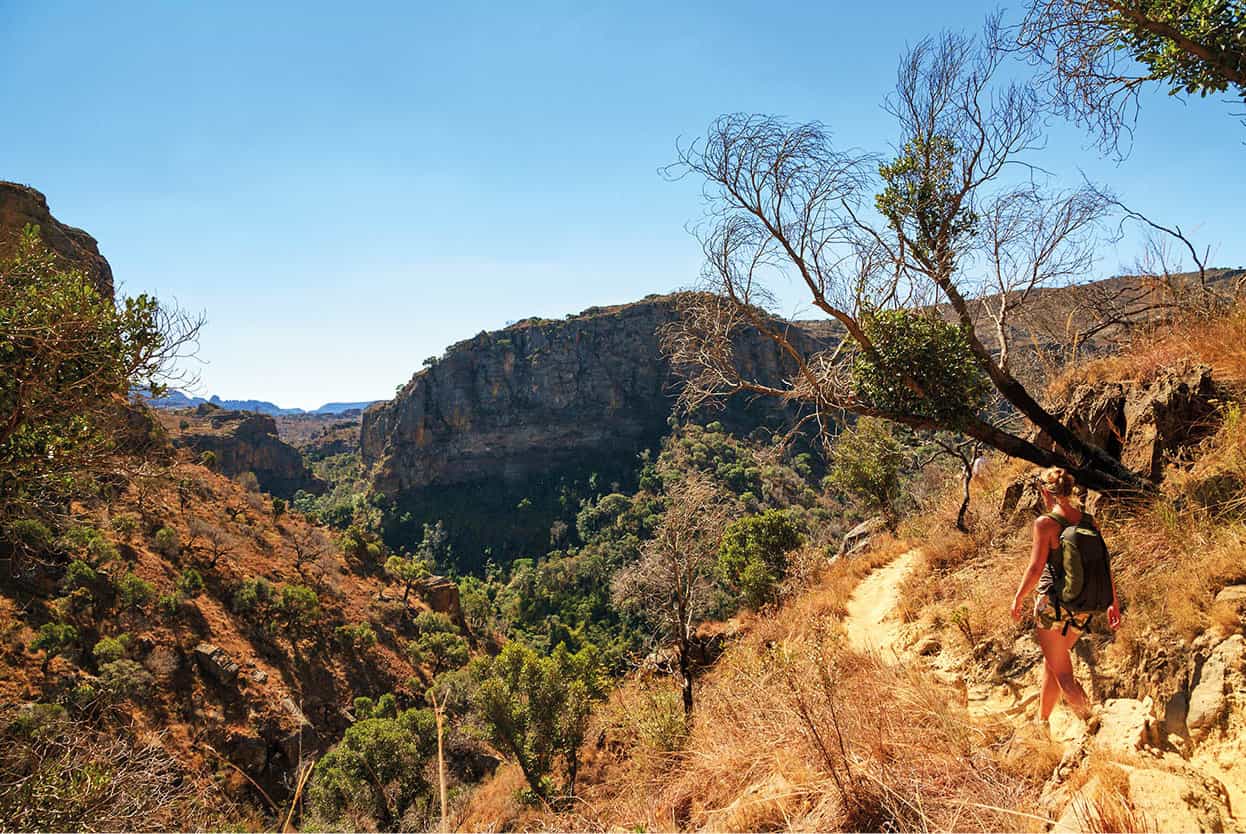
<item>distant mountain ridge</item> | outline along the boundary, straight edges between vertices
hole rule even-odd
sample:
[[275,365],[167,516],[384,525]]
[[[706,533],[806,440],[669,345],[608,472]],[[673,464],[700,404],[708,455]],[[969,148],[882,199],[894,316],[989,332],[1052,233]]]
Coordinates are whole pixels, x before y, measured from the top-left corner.
[[327,415],[340,414],[353,410],[362,410],[379,401],[341,402],[330,402],[310,411],[299,408],[283,408],[271,402],[258,400],[237,400],[223,399],[216,395],[206,398],[191,396],[172,388],[165,397],[151,398],[139,393],[151,406],[166,409],[192,408],[202,404],[211,404],[226,410],[247,411],[274,416],[297,415],[307,414],[316,415]]

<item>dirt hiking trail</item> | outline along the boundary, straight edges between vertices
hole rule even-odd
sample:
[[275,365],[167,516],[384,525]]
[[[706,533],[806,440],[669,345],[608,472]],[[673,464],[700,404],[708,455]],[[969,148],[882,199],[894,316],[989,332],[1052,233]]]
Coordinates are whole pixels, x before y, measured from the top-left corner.
[[898,646],[902,625],[896,612],[900,594],[899,586],[915,565],[919,555],[918,550],[909,550],[886,565],[875,570],[859,583],[846,605],[847,612],[844,623],[850,645],[854,650],[865,653],[876,653],[887,659],[899,660]]
[[[1049,830],[1057,832],[1099,830],[1086,816],[1087,797],[1095,795],[1094,778],[1079,790],[1064,783],[1091,748],[1119,748],[1134,765],[1123,765],[1130,775],[1129,800],[1138,810],[1142,830],[1246,831],[1246,785],[1234,766],[1245,746],[1233,740],[1207,744],[1185,761],[1170,752],[1163,756],[1169,770],[1150,769],[1140,754],[1144,748],[1141,738],[1120,745],[1121,728],[1110,729],[1132,705],[1148,706],[1129,699],[1111,699],[1103,705],[1105,726],[1090,728],[1060,704],[1051,718],[1048,737],[1065,749],[1064,759],[1043,791],[1063,795],[1064,812]],[[922,557],[919,549],[911,549],[865,576],[848,600],[843,624],[850,647],[859,652],[876,655],[888,663],[922,661],[908,645],[897,609],[900,602],[900,586]],[[964,686],[969,714],[977,721],[1004,721],[1022,732],[1033,732],[1038,691],[1035,685],[1016,685],[996,687]],[[955,686],[961,674],[942,666],[942,653],[937,658],[926,658],[931,675]],[[1139,735],[1137,726],[1123,730],[1126,738]],[[1201,796],[1196,798],[1190,786],[1202,784]]]

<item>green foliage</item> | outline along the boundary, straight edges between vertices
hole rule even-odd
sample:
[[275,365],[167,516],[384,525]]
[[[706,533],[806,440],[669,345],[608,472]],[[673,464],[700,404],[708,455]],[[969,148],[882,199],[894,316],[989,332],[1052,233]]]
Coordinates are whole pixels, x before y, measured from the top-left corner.
[[283,515],[287,508],[287,502],[282,498],[274,496],[271,501],[271,509],[273,518],[277,519]]
[[316,765],[308,789],[308,804],[314,816],[330,824],[346,817],[372,819],[377,830],[397,830],[400,821],[429,800],[433,790],[424,777],[428,761],[436,749],[436,726],[434,714],[427,709],[395,711],[391,694],[385,707],[373,707],[369,699],[357,699],[356,712],[360,717],[346,731],[341,742],[324,755]]
[[295,584],[283,586],[277,604],[278,609],[284,614],[288,626],[294,630],[307,629],[320,615],[320,609],[319,598],[315,591],[307,586]]
[[150,601],[154,595],[154,586],[131,572],[127,571],[116,581],[116,591],[118,603],[125,608],[140,607]]
[[863,330],[875,347],[878,356],[872,357],[862,350],[857,356],[852,369],[853,388],[861,403],[884,414],[930,419],[947,428],[955,428],[982,410],[987,401],[989,385],[970,347],[967,334],[962,328],[931,315],[904,310],[877,311],[863,318]]
[[592,702],[605,696],[605,683],[596,648],[588,645],[573,655],[561,644],[548,657],[516,642],[507,644],[496,658],[481,658],[473,663],[473,675],[480,682],[472,698],[473,706],[497,747],[515,758],[533,792],[542,797],[549,797],[551,789],[549,778],[556,760],[561,756],[566,766],[565,794],[573,794],[580,746],[585,735]]
[[115,546],[97,529],[81,525],[75,525],[70,527],[60,539],[60,545],[66,551],[80,556],[94,564],[102,564],[117,558],[118,552]]
[[157,530],[154,537],[154,546],[157,551],[166,557],[173,558],[177,557],[180,553],[180,544],[178,535],[176,530],[165,525]]
[[212,450],[204,450],[200,456],[199,462],[203,466],[209,469],[215,469],[218,461],[217,454]]
[[100,684],[105,693],[117,699],[140,697],[148,692],[152,682],[152,676],[136,661],[123,658],[104,663],[100,667]]
[[433,678],[444,671],[460,667],[467,662],[469,655],[468,643],[448,616],[442,612],[420,612],[414,622],[418,637],[407,645],[407,654],[413,664],[419,666],[428,665]]
[[912,246],[912,256],[926,264],[939,265],[940,259],[960,252],[974,233],[978,218],[961,200],[960,194],[963,184],[957,181],[957,147],[948,137],[937,135],[921,135],[905,143],[899,157],[878,167],[885,188],[876,198],[876,208]]
[[92,649],[92,654],[98,664],[109,663],[122,659],[126,656],[131,640],[129,633],[122,633],[115,636],[108,636],[100,638]]
[[904,460],[902,448],[886,421],[874,418],[861,418],[856,425],[841,432],[833,447],[833,466],[828,477],[833,487],[857,499],[867,511],[879,511],[890,517],[894,516],[901,486],[901,471]]
[[54,538],[53,534],[46,524],[35,518],[18,518],[3,524],[3,536],[4,540],[28,552],[35,553],[45,553],[53,546]]
[[139,517],[133,513],[118,513],[111,518],[111,526],[114,532],[126,540],[130,539],[137,533],[140,523]]
[[68,589],[81,588],[90,588],[98,581],[99,577],[96,571],[85,562],[79,559],[74,559],[68,567],[62,581],[62,586]]
[[41,626],[35,639],[31,644],[31,648],[35,650],[43,650],[46,654],[45,662],[58,654],[68,654],[79,640],[78,630],[73,626],[67,623],[51,621]]
[[335,634],[340,642],[344,645],[359,649],[365,649],[377,645],[377,636],[371,625],[367,623],[358,623],[356,624],[347,624],[337,627]]
[[719,548],[718,569],[727,583],[738,590],[747,606],[755,608],[773,599],[777,584],[785,577],[787,569],[787,553],[801,545],[802,537],[790,511],[771,509],[759,515],[748,516],[732,522],[725,531]]
[[244,579],[232,597],[232,609],[238,613],[248,613],[254,611],[261,605],[269,601],[272,597],[272,585],[262,577]]
[[0,518],[59,516],[71,498],[90,493],[109,467],[109,458],[126,426],[126,411],[118,404],[136,384],[156,390],[159,371],[187,334],[161,330],[169,321],[153,297],[145,295],[117,300],[103,296],[82,271],[70,268],[41,242],[37,226],[26,226],[11,258],[0,259],[0,415]]
[[157,601],[157,607],[166,617],[171,618],[177,617],[181,612],[185,597],[179,592],[175,590],[160,595]]
[[627,716],[641,744],[650,751],[661,754],[675,753],[683,748],[689,731],[688,720],[684,710],[680,692],[674,688],[647,689],[640,704]]
[[[1225,92],[1234,86],[1239,97],[1246,97],[1246,85],[1241,81],[1246,72],[1246,9],[1239,3],[1220,0],[1138,0],[1128,5],[1130,13],[1104,5],[1107,23],[1119,32],[1118,47],[1149,68],[1151,79],[1166,81],[1171,85],[1170,95],[1182,92],[1204,96]],[[1199,45],[1205,52],[1199,55],[1178,45],[1178,41],[1168,31]],[[1142,24],[1136,15],[1149,19],[1153,25]]]
[[190,598],[196,596],[204,590],[204,581],[199,571],[193,568],[187,568],[182,571],[177,583],[177,590],[183,597]]

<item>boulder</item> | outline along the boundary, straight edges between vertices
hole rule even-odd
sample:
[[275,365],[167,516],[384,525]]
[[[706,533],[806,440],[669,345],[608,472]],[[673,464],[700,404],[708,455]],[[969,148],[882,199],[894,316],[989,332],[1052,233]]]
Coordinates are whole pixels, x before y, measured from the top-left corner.
[[307,754],[317,751],[320,741],[319,736],[314,726],[295,702],[288,697],[281,700],[280,704],[285,714],[282,724],[283,728],[287,728],[292,724],[294,729],[283,729],[276,741],[277,748],[285,758],[286,763],[291,767],[296,766]]
[[453,622],[461,628],[465,628],[465,621],[461,606],[460,592],[457,584],[451,579],[441,576],[429,576],[420,582],[416,587],[421,599],[428,605],[431,610],[448,615]]
[[1202,664],[1191,692],[1186,724],[1194,741],[1200,741],[1224,716],[1228,703],[1227,691],[1230,686],[1239,687],[1243,684],[1243,663],[1246,658],[1246,639],[1240,634],[1235,634],[1217,645]]
[[1228,605],[1236,610],[1241,611],[1246,608],[1246,585],[1233,585],[1223,588],[1216,596],[1214,602],[1217,604],[1223,604]]
[[[1187,831],[1216,832],[1225,831],[1232,818],[1225,789],[1222,784],[1188,768],[1142,767],[1120,763],[1110,765],[1112,771],[1118,771],[1118,778],[1109,780],[1110,786],[1096,774],[1070,797],[1052,832],[1080,832],[1114,830],[1137,831]],[[1120,824],[1128,827],[1106,827]]]
[[857,525],[845,535],[835,558],[850,556],[866,547],[874,535],[887,528],[887,520],[881,516],[875,516]]
[[1145,745],[1157,741],[1159,737],[1158,727],[1152,716],[1153,703],[1149,697],[1142,701],[1134,699],[1109,699],[1103,703],[1099,716],[1099,728],[1093,737],[1092,748],[1119,753],[1137,752]]
[[225,745],[228,759],[252,777],[258,777],[266,769],[268,758],[268,745],[262,738],[252,732],[233,730],[230,734]]
[[240,669],[239,664],[232,660],[224,650],[212,644],[201,642],[193,650],[194,658],[203,672],[221,685],[230,685],[235,681]]
[[1124,423],[1126,430],[1120,456],[1122,463],[1143,475],[1158,481],[1161,477],[1166,456],[1195,440],[1206,431],[1208,418],[1214,413],[1216,393],[1209,366],[1200,364],[1180,363],[1163,371],[1147,385],[1134,387],[1127,396],[1124,407]]

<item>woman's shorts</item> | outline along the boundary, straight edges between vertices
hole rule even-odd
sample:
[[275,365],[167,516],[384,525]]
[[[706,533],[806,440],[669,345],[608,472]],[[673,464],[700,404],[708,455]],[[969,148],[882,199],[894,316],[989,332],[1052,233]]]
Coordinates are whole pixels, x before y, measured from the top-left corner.
[[1039,628],[1048,629],[1076,629],[1080,631],[1085,631],[1090,619],[1090,614],[1076,614],[1061,608],[1058,615],[1049,597],[1045,594],[1039,594],[1036,599],[1033,613]]

